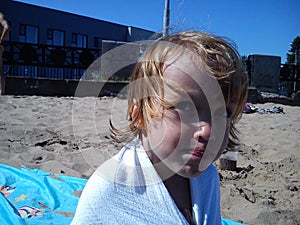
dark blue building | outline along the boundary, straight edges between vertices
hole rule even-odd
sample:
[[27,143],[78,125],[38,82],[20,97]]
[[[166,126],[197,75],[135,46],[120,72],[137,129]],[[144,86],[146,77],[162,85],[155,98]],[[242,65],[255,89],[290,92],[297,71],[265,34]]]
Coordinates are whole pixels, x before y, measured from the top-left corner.
[[0,0],[0,11],[4,14],[6,19],[10,22],[11,30],[9,37],[5,43],[5,50],[3,58],[5,76],[62,79],[80,79],[86,68],[101,54],[104,47],[107,51],[108,46],[114,46],[129,42],[146,40],[153,36],[155,32],[135,27],[127,26],[56,10],[10,0]]

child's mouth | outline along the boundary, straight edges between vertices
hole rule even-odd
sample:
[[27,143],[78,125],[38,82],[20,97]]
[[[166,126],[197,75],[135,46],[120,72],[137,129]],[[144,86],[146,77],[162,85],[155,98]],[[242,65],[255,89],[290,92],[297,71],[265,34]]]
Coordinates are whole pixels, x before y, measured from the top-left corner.
[[205,151],[204,149],[196,149],[191,152],[191,153],[193,157],[200,159],[202,158]]

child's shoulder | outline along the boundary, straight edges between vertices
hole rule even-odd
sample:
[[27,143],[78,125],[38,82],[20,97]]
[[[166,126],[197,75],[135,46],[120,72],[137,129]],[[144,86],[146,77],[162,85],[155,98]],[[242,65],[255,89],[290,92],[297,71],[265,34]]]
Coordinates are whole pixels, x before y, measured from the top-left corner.
[[216,168],[213,164],[210,164],[198,177],[192,178],[191,179],[192,182],[197,183],[207,184],[215,186],[215,185],[218,186],[219,184],[219,174]]

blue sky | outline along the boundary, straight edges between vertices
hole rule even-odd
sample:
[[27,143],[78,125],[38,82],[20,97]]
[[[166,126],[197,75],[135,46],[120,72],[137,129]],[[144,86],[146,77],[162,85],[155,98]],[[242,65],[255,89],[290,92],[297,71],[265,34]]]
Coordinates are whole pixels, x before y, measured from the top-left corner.
[[[248,1],[244,0],[170,0],[170,24],[174,32],[187,29],[192,29],[209,32],[220,36],[224,36],[231,39],[237,44],[240,55],[261,54],[281,56],[281,60],[284,64],[286,60],[286,54],[290,48],[290,44],[296,36],[300,36],[300,0],[252,0]],[[138,27],[158,32],[162,31],[165,0],[76,0],[18,0],[20,1],[37,5],[69,12],[125,25]]]

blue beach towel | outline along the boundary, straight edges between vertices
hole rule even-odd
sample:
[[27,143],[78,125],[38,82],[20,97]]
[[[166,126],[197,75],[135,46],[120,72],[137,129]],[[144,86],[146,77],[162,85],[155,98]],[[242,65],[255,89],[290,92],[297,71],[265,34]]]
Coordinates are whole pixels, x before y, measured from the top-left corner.
[[42,170],[34,169],[33,170],[24,168],[18,169],[6,165],[0,164],[0,224],[3,225],[36,224],[41,224],[45,225],[49,224],[54,225],[61,225],[70,224],[75,212],[81,192],[85,185],[87,180],[85,179],[53,174]]

